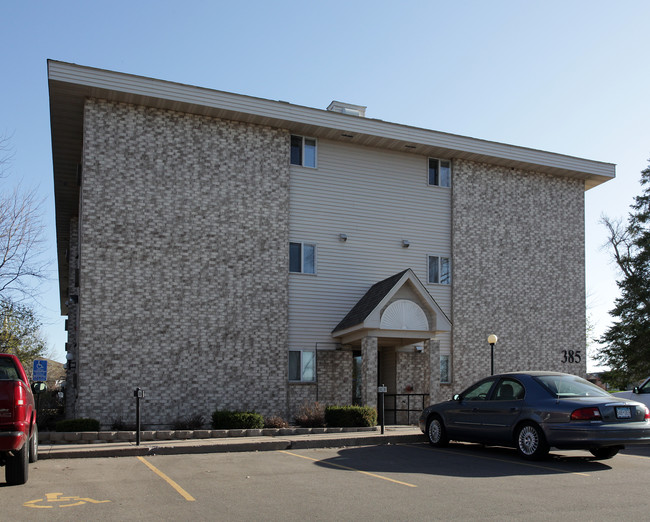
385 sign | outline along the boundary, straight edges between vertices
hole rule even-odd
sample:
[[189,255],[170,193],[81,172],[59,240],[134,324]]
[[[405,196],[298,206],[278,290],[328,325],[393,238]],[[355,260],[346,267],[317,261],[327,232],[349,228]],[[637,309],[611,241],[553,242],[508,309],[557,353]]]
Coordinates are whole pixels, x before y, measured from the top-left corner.
[[561,358],[561,362],[564,364],[580,363],[582,359],[581,350],[562,350],[561,353],[562,354]]

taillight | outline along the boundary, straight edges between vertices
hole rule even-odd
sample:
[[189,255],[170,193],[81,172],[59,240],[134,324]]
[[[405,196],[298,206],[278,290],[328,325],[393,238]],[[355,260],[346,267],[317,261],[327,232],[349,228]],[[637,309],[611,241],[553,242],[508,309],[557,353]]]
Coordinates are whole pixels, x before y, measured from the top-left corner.
[[650,411],[647,406],[645,409],[645,414],[644,419],[646,420],[650,420]]
[[572,412],[571,416],[571,420],[602,420],[601,413],[597,407],[587,407],[578,409]]
[[25,391],[20,381],[14,381],[14,420],[17,421],[23,420],[25,417],[25,411],[27,404],[27,400],[26,396]]

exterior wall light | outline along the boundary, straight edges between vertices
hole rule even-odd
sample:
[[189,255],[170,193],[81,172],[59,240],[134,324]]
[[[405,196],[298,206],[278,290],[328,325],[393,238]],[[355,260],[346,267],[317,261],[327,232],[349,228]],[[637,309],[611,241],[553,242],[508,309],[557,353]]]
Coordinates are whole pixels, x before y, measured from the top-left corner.
[[342,233],[338,235],[341,242],[346,242],[348,238],[347,234]]
[[497,342],[498,341],[498,337],[496,335],[492,334],[488,336],[487,342],[490,344],[491,348],[491,375],[494,375],[494,346]]
[[409,240],[404,239],[403,241],[402,239],[402,246],[403,248],[407,248],[411,245],[410,244]]

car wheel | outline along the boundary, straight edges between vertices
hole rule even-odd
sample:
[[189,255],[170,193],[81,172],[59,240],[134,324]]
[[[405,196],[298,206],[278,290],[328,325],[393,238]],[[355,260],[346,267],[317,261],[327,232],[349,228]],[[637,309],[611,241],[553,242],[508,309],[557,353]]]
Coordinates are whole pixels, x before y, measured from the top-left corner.
[[544,435],[540,427],[532,422],[522,424],[517,430],[515,437],[516,447],[520,456],[526,459],[535,460],[543,458],[549,452],[549,447],[546,442]]
[[28,477],[29,448],[29,444],[25,443],[20,451],[14,452],[14,456],[7,459],[6,464],[5,476],[7,484],[12,485],[17,485],[26,484]]
[[596,459],[603,460],[611,458],[617,454],[621,448],[619,447],[602,447],[600,448],[593,448],[589,450]]
[[440,416],[435,415],[430,418],[427,428],[427,434],[429,442],[432,446],[437,447],[443,447],[447,446],[449,439],[447,436],[445,427],[443,422]]
[[38,461],[38,428],[36,424],[34,424],[32,436],[30,440],[29,451],[29,463],[34,463]]

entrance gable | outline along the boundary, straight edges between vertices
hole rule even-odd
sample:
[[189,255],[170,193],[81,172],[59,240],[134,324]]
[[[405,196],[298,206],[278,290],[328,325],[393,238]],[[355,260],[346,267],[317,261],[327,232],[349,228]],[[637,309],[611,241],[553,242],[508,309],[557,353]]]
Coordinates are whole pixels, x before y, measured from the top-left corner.
[[368,335],[380,337],[398,337],[402,339],[410,339],[414,342],[430,338],[436,333],[451,331],[451,323],[437,303],[410,268],[373,285],[332,332],[332,336],[344,344],[355,342]]

